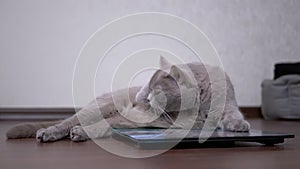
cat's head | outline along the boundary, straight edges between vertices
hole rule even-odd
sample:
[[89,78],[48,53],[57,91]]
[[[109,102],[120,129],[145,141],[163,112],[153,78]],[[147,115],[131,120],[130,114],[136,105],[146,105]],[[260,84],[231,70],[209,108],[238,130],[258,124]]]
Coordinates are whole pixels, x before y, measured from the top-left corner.
[[137,93],[136,98],[136,102],[143,103],[149,106],[154,107],[164,107],[164,110],[170,112],[175,111],[179,111],[181,103],[181,99],[182,87],[190,87],[193,82],[188,74],[181,66],[177,65],[173,65],[168,62],[165,58],[161,56],[160,59],[160,69],[155,72],[148,83],[144,85],[142,89]]

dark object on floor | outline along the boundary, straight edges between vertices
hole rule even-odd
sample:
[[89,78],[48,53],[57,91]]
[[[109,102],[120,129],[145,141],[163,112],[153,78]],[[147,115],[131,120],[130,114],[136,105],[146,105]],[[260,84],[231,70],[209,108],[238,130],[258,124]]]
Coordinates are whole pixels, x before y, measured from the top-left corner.
[[299,107],[300,99],[300,63],[289,64],[285,64],[276,64],[274,74],[274,80],[265,79],[262,83],[262,114],[265,119],[300,119],[300,105]]
[[[138,148],[147,149],[160,149],[183,148],[211,147],[217,146],[215,147],[226,146],[224,147],[233,146],[235,142],[254,142],[261,143],[268,146],[271,146],[275,144],[283,143],[285,138],[294,138],[293,134],[282,133],[270,132],[255,130],[251,130],[248,132],[233,132],[218,130],[210,134],[210,132],[201,132],[201,130],[195,130],[171,129],[147,129],[142,128],[138,129],[114,129],[113,137],[124,142],[132,144]],[[202,140],[199,140],[200,133],[203,134]],[[201,141],[201,143],[198,142]]]
[[276,79],[280,77],[285,75],[296,74],[300,75],[300,62],[296,62],[298,63],[279,63],[275,64],[274,75],[274,79]]

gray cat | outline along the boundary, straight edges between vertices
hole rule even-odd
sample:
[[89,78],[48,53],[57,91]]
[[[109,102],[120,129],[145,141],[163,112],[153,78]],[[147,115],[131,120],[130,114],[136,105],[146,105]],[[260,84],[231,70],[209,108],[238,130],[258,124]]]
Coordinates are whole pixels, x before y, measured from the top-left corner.
[[[155,72],[148,83],[142,87],[133,87],[101,95],[70,118],[60,121],[40,123],[30,123],[18,125],[10,129],[7,133],[7,138],[18,138],[35,137],[38,142],[47,142],[56,141],[69,136],[72,141],[84,141],[93,138],[98,138],[110,136],[112,132],[111,128],[135,128],[140,127],[179,128],[202,128],[209,114],[212,96],[211,91],[211,82],[207,69],[213,72],[220,69],[214,67],[195,62],[182,65],[171,65],[165,58],[160,57],[160,69]],[[225,73],[226,93],[225,104],[217,126],[223,130],[234,131],[249,131],[250,127],[249,123],[245,120],[239,109],[236,101],[233,87],[229,78]],[[181,109],[183,95],[189,96],[195,93],[200,93],[195,96],[196,104],[191,108]],[[181,90],[191,87],[197,87],[197,91],[192,93],[184,93],[188,90]],[[190,73],[194,74],[193,75],[195,83],[191,83]],[[190,70],[188,74],[186,67]],[[179,116],[184,118],[179,120]]]

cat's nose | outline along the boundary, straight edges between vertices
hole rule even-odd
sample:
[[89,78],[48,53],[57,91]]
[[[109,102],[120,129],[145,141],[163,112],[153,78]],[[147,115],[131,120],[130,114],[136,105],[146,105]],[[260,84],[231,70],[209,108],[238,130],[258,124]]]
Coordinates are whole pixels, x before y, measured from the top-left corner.
[[148,101],[150,102],[152,100],[153,94],[151,93],[150,92],[147,98]]

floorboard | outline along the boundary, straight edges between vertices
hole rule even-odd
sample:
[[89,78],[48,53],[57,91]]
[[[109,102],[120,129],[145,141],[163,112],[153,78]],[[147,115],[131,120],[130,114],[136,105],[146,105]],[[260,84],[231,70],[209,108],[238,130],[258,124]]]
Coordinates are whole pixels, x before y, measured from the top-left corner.
[[[61,168],[66,169],[78,169],[101,168],[107,169],[111,168],[132,169],[175,168],[187,168],[191,169],[196,168],[207,169],[205,168],[244,169],[278,169],[287,168],[291,169],[300,167],[300,140],[298,137],[300,133],[300,121],[266,121],[259,119],[251,119],[250,122],[253,129],[269,130],[283,132],[290,132],[295,134],[296,138],[292,139],[288,139],[282,144],[272,147],[267,147],[257,144],[252,144],[227,148],[209,148],[187,149],[178,149],[170,150],[160,155],[148,158],[140,159],[135,159],[120,157],[104,150],[92,141],[78,143],[74,143],[68,140],[64,140],[52,143],[39,143],[32,139],[17,139],[7,140],[5,136],[6,130],[13,125],[21,121],[0,121],[0,169],[7,169],[19,168],[30,169],[57,169]],[[101,140],[109,145],[114,145],[111,140]],[[143,151],[132,149],[138,153],[147,153]],[[117,144],[128,148],[123,143],[117,142]]]

